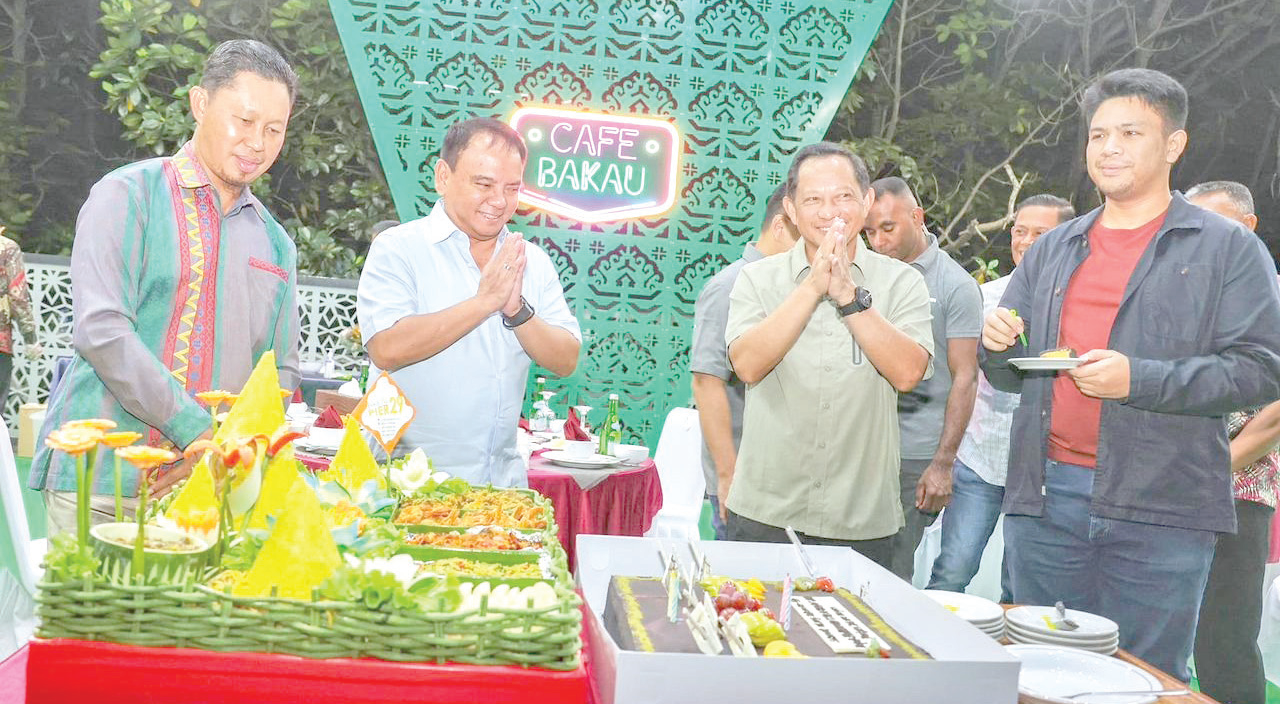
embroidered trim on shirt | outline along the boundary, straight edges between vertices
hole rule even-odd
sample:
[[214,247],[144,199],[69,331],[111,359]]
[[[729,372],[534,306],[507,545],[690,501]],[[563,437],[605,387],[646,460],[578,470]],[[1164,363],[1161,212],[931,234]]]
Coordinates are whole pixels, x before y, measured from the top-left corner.
[[262,260],[256,257],[250,256],[248,262],[251,267],[274,274],[282,279],[287,284],[289,280],[289,276],[285,269],[273,263]]
[[200,181],[200,167],[183,148],[166,165],[165,171],[173,199],[179,239],[179,267],[174,308],[166,336],[164,361],[175,378],[189,391],[208,390],[212,382],[216,290],[217,240],[220,221],[210,187],[184,188],[182,184]]

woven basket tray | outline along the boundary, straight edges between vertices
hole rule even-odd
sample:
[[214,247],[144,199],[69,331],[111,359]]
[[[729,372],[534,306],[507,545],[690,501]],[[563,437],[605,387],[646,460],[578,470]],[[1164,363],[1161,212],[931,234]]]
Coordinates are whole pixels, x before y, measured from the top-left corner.
[[581,602],[563,573],[554,582],[558,603],[543,609],[499,609],[454,613],[424,613],[394,610],[372,610],[356,602],[231,596],[200,585],[144,586],[110,584],[103,581],[67,582],[41,582],[37,598],[41,622],[38,635],[47,638],[65,637],[146,646],[188,647],[216,651],[239,651],[290,654],[312,658],[369,657],[392,661],[535,666],[555,670],[572,670],[578,666],[581,646]]

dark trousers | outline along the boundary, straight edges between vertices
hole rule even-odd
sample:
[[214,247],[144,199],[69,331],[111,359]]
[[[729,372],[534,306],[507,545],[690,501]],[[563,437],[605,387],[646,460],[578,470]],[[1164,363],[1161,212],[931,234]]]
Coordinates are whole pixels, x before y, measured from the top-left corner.
[[[797,532],[799,538],[804,544],[847,547],[852,549],[883,567],[889,569],[893,552],[893,536],[867,540],[843,540],[812,536]],[[730,510],[727,514],[727,527],[728,539],[733,541],[754,542],[785,543],[789,542],[785,529],[758,522],[737,514]]]
[[1236,500],[1238,531],[1235,535],[1221,534],[1218,538],[1200,613],[1194,646],[1195,669],[1201,690],[1223,704],[1265,704],[1266,683],[1260,652],[1257,643],[1263,606],[1264,574],[1269,548],[1269,529],[1274,509],[1258,503]]
[[0,414],[3,414],[5,407],[11,382],[13,359],[11,354],[0,353]]
[[939,513],[926,513],[916,508],[915,499],[917,484],[932,460],[902,459],[900,473],[901,499],[905,523],[893,539],[891,571],[910,584],[913,580],[916,550],[921,541],[924,530],[931,525],[937,517]]

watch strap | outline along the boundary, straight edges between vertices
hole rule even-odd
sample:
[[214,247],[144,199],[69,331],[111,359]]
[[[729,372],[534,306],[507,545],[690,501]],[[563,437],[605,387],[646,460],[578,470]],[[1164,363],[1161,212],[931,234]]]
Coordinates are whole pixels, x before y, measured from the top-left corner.
[[512,316],[503,315],[503,325],[509,329],[513,329],[529,321],[535,314],[534,308],[530,305],[526,299],[522,296],[520,309]]
[[861,287],[856,287],[853,299],[847,304],[841,306],[837,306],[838,313],[843,317],[862,312],[871,306],[864,304],[864,300],[868,297],[865,290]]

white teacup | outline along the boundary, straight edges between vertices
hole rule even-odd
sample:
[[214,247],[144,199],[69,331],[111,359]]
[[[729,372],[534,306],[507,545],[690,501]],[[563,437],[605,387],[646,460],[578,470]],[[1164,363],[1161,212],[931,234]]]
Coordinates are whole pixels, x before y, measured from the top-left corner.
[[612,454],[620,460],[624,462],[635,463],[639,463],[648,459],[649,455],[649,450],[646,446],[623,444],[615,444],[611,446]]
[[594,441],[582,441],[564,440],[564,451],[569,458],[576,459],[587,459],[594,455],[597,445]]

